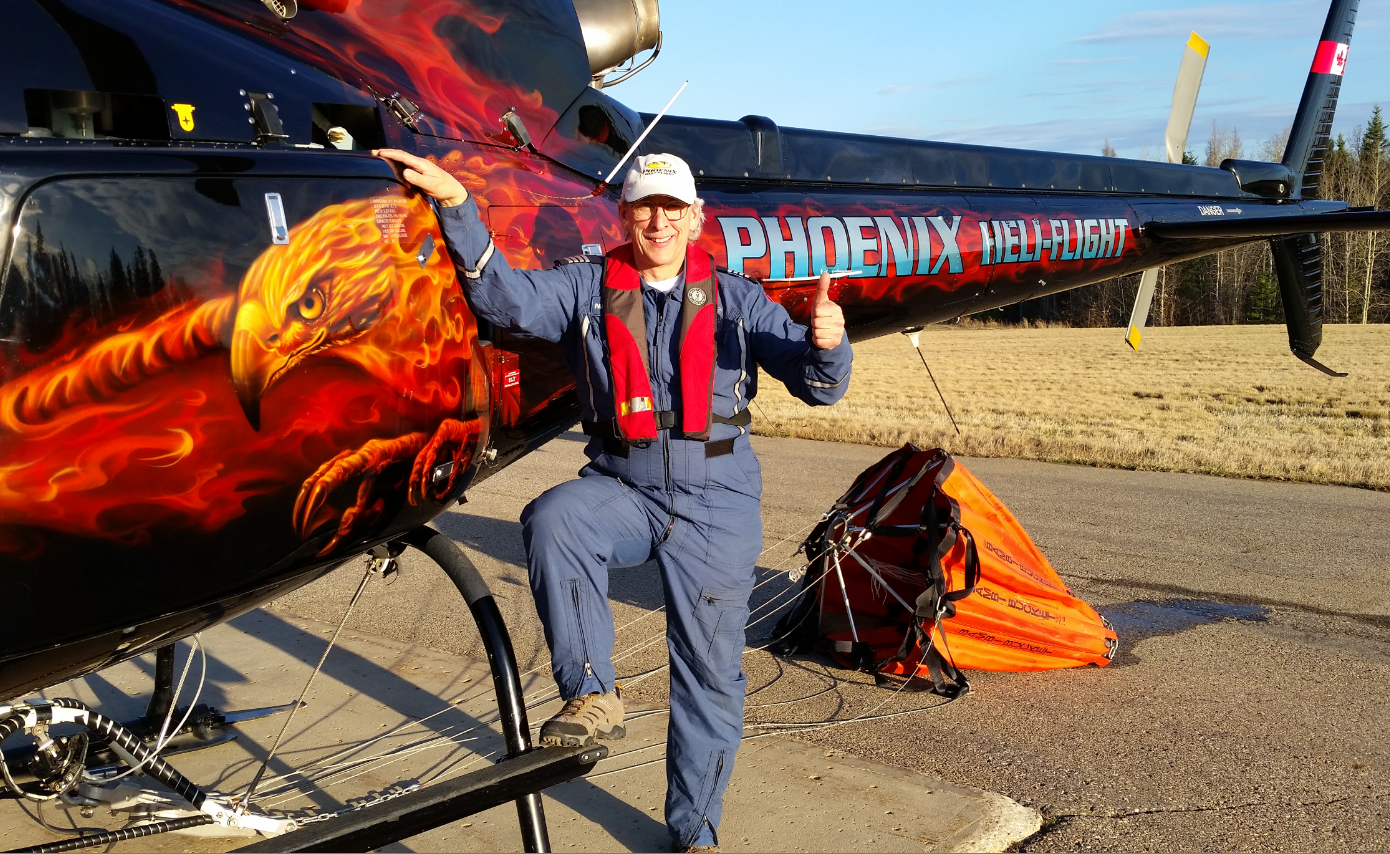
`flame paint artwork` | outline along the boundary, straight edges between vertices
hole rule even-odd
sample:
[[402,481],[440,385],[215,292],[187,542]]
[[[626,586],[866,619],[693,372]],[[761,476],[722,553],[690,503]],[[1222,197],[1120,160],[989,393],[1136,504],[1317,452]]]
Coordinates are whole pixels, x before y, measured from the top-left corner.
[[[405,485],[410,505],[448,495],[487,432],[488,380],[475,328],[429,206],[396,192],[327,206],[289,230],[287,245],[269,245],[222,295],[189,300],[157,314],[155,306],[187,288],[176,269],[165,287],[127,315],[99,325],[88,319],[72,323],[52,346],[25,356],[39,367],[4,378],[0,399],[0,554],[36,559],[53,533],[74,534],[131,546],[147,545],[158,532],[216,532],[261,496],[273,496],[279,511],[264,518],[304,541],[318,534],[318,554],[328,554],[342,537],[381,521],[388,493]],[[432,476],[447,461],[443,477]]]

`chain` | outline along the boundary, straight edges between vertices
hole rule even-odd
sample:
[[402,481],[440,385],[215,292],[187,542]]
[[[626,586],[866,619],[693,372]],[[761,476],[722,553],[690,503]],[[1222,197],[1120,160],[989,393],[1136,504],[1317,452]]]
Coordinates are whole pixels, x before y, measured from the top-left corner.
[[325,821],[381,804],[421,789],[424,785],[419,782],[414,782],[407,785],[394,787],[387,790],[377,797],[365,799],[348,805],[335,811],[295,820],[299,826]]

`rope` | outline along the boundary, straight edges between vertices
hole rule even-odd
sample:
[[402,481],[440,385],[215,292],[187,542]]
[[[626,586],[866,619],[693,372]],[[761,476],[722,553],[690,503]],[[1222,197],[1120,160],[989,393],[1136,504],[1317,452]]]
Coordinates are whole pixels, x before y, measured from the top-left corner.
[[[747,726],[756,729],[768,729],[773,731],[751,735],[743,735],[741,742],[786,733],[804,733],[828,729],[853,723],[894,718],[943,708],[959,699],[963,694],[929,706],[881,715],[874,714],[880,709],[897,698],[910,682],[908,677],[893,693],[867,712],[848,719],[836,721],[820,721],[800,723],[790,722],[776,722],[764,724],[748,724]],[[665,757],[655,759],[618,769],[587,775],[588,779],[625,772],[663,761]],[[637,748],[610,756],[608,761],[665,745],[660,743]],[[804,701],[827,692],[829,688],[808,697],[782,703],[765,704],[766,707]],[[843,684],[844,680],[825,674],[834,683],[831,688]],[[928,650],[924,649],[923,654],[914,670],[921,668]],[[669,713],[669,708],[661,710]],[[747,708],[764,707],[760,705]]]
[[[192,646],[174,693],[174,697],[163,723],[153,752],[120,774],[111,777],[95,778],[85,771],[83,775],[88,781],[102,785],[112,783],[139,771],[151,761],[157,758],[167,744],[168,738],[182,731],[197,704],[205,685],[207,671],[206,652],[201,644],[200,633],[191,636],[190,641]],[[190,671],[195,653],[201,654],[201,669],[199,683],[193,698],[178,725],[172,731],[168,728]]]
[[256,773],[240,803],[242,810],[249,806],[256,789],[288,730],[299,708],[302,707],[314,680],[321,670],[328,656],[338,639],[372,575],[372,566],[369,562],[359,585],[348,605],[341,622],[335,631],[313,671],[310,675],[297,701],[287,716],[282,728]]
[[[439,711],[409,722],[360,744],[349,747],[311,763],[288,774],[262,777],[276,748],[265,759],[243,803],[247,803],[261,782],[268,780],[280,784],[264,793],[264,797],[279,798],[270,804],[276,806],[297,799],[311,786],[319,787],[344,783],[362,775],[426,751],[469,742],[476,739],[463,737],[496,722],[496,718],[488,718],[457,732],[450,726],[429,737],[367,756],[339,761],[352,754],[425,723],[485,695],[489,689],[485,688],[474,694],[454,701]],[[663,631],[633,643],[613,659],[615,663],[628,659],[664,639]],[[526,695],[527,709],[532,710],[558,699],[558,687],[550,686]],[[803,535],[816,525],[818,520],[803,527],[762,550],[759,558]],[[619,679],[627,688],[668,669],[669,664]],[[766,569],[772,574],[754,587],[750,594],[783,576],[777,570],[795,557],[795,552]],[[801,588],[793,586],[776,594],[750,613],[750,617],[774,605],[790,594],[797,594]],[[615,635],[665,610],[663,606],[646,613],[617,628]],[[747,623],[746,630],[775,615],[774,611]],[[524,678],[546,669],[544,664],[520,674]],[[344,625],[361,592],[360,587],[344,616]],[[288,719],[275,743],[277,748],[290,723]],[[310,687],[306,684],[296,711]],[[745,654],[766,648],[758,647],[745,650]],[[310,681],[323,665],[322,658]],[[807,563],[801,566],[803,571],[811,565]],[[290,777],[302,778],[290,783]],[[338,637],[336,632],[329,650]]]
[[[480,721],[460,732],[449,735],[446,731],[417,742],[369,756],[330,765],[323,765],[371,745],[411,727],[420,725],[471,700],[481,698],[483,691],[470,697],[464,698],[437,712],[411,722],[374,738],[363,744],[345,749],[289,774],[270,778],[276,781],[287,781],[290,776],[304,776],[317,766],[325,775],[298,783],[290,783],[267,793],[271,796],[284,796],[270,805],[277,806],[302,796],[310,784],[317,786],[342,783],[420,752],[473,740],[459,738],[495,722],[495,718]],[[558,699],[558,688],[552,686],[527,695],[527,710],[532,710]],[[628,658],[664,639],[664,633],[657,633],[635,644],[614,659],[615,663]],[[668,669],[669,664],[618,679],[628,688]],[[800,592],[798,587],[789,587],[758,608],[762,610],[788,594]],[[764,552],[788,542],[814,525],[813,523],[779,542]],[[747,624],[747,629],[777,614],[773,612]],[[755,586],[755,590],[781,577],[777,573]],[[629,623],[625,627],[660,611],[663,607]],[[339,779],[339,775],[358,769],[358,773]],[[744,653],[760,651],[766,647],[747,648]],[[544,668],[536,668],[521,675],[530,675]],[[790,556],[777,565],[786,564]],[[769,643],[781,639],[773,638]]]
[[911,333],[910,338],[936,390],[946,412],[952,423],[958,436],[961,432],[934,376],[917,341],[916,333]]

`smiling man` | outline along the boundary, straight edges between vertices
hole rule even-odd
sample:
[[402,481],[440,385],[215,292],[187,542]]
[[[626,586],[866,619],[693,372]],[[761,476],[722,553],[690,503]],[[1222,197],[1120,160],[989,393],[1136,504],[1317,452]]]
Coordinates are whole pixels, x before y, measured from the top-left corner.
[[840,308],[828,299],[829,275],[822,276],[810,328],[799,325],[754,282],[717,269],[691,238],[699,233],[704,217],[690,168],[680,158],[663,154],[638,157],[625,179],[618,215],[631,242],[614,248],[604,260],[577,256],[544,271],[514,270],[495,248],[471,198],[454,178],[430,162],[399,151],[378,153],[405,166],[402,176],[442,203],[445,238],[477,313],[500,327],[557,342],[577,381],[590,462],[576,479],[552,488],[527,506],[521,517],[532,588],[565,707],[540,729],[542,746],[568,746],[624,737],[624,713],[612,658],[615,629],[607,594],[609,569],[640,564],[655,555],[663,575],[671,665],[666,820],[675,850],[715,851],[722,803],[741,736],[746,681],[741,665],[756,560],[762,550],[761,473],[747,434],[759,366],[809,405],[834,404],[847,390],[852,357]]

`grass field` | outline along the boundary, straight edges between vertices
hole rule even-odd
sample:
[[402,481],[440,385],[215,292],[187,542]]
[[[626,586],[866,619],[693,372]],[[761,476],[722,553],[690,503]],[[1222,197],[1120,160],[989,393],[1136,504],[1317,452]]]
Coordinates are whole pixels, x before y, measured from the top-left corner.
[[779,384],[764,379],[754,407],[756,433],[897,447],[908,440],[922,447],[943,447],[958,455],[1031,459],[1133,469],[1177,471],[1334,484],[1390,491],[1390,326],[1327,326],[1318,359],[1351,375],[1345,379],[1328,378],[1290,355],[1283,326],[1182,327],[1149,329],[1138,354],[1128,350],[1119,329],[1014,328],[977,326],[932,326],[921,334],[922,349],[961,429],[956,436],[918,356],[904,336],[896,334],[857,344],[853,381],[845,400],[833,407],[812,409],[793,400]]

